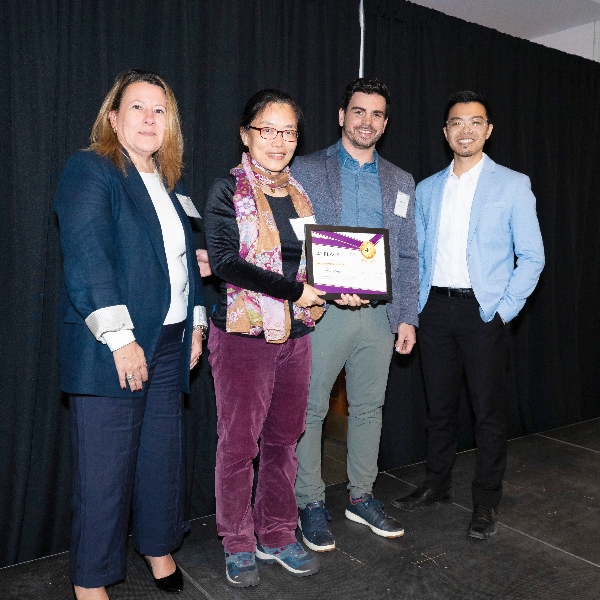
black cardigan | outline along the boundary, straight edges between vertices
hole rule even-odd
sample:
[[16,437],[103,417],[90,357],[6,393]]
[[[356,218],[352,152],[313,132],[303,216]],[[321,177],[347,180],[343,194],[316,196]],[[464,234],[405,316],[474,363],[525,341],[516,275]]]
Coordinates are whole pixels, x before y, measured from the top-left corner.
[[[213,325],[221,330],[226,331],[227,282],[242,288],[262,293],[289,301],[289,307],[292,312],[291,303],[299,299],[303,292],[303,283],[295,281],[299,266],[302,250],[302,241],[297,239],[289,220],[298,216],[290,197],[276,197],[266,196],[272,211],[280,236],[282,255],[283,275],[265,270],[242,259],[239,255],[240,239],[234,204],[232,199],[235,191],[235,178],[231,175],[227,177],[215,180],[210,190],[205,210],[205,228],[206,242],[211,268],[214,274],[221,279],[218,299],[212,314]],[[300,337],[312,331],[302,321],[294,319],[291,311],[292,321],[290,338]]]

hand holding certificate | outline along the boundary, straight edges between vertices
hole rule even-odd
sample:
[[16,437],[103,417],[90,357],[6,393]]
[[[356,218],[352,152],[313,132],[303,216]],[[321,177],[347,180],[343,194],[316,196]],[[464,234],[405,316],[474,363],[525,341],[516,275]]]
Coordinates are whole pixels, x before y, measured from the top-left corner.
[[312,285],[326,292],[324,298],[330,300],[339,298],[341,294],[356,294],[362,299],[390,301],[392,297],[388,230],[379,228],[334,227],[323,225],[306,225],[307,280]]

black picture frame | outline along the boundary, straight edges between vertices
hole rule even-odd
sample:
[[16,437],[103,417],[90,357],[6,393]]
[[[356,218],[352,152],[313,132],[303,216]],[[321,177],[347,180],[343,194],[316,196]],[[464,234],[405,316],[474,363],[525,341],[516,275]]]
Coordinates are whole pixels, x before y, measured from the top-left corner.
[[[389,231],[385,228],[373,228],[306,224],[305,229],[307,283],[318,289],[324,289],[327,293],[322,297],[329,301],[339,298],[341,293],[357,294],[363,299],[383,301],[392,301],[392,287],[390,258]],[[329,232],[343,236],[347,234],[367,234],[373,237],[380,235],[381,237],[376,244],[378,248],[383,248],[384,256],[386,289],[374,291],[367,287],[361,288],[360,286],[349,288],[342,286],[331,286],[315,280],[315,272],[314,265],[318,255],[313,243],[313,232]],[[352,239],[352,235],[347,236]]]

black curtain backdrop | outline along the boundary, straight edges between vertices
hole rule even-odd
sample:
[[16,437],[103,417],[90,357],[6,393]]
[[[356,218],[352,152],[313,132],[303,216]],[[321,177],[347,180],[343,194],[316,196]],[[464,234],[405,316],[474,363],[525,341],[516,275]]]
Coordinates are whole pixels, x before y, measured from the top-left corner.
[[[360,38],[357,0],[187,0],[70,0],[46,2],[0,0],[0,108],[2,112],[0,214],[0,309],[2,333],[0,339],[0,565],[14,564],[68,548],[70,513],[68,410],[58,387],[56,335],[60,266],[58,231],[52,207],[54,188],[68,154],[87,145],[94,117],[117,72],[130,66],[157,71],[172,85],[180,105],[186,145],[185,185],[201,212],[211,180],[224,174],[239,161],[238,119],[247,97],[263,86],[278,86],[296,97],[307,117],[306,135],[299,153],[310,152],[338,140],[337,109],[344,86],[357,76]],[[441,132],[444,101],[452,91],[471,87],[489,96],[495,111],[495,128],[488,151],[495,161],[531,175],[547,254],[547,265],[535,294],[514,324],[509,393],[510,435],[519,435],[599,416],[599,323],[593,300],[599,296],[599,182],[596,165],[600,164],[597,100],[600,96],[600,65],[538,46],[404,2],[366,0],[366,75],[377,75],[388,83],[393,95],[392,115],[379,152],[421,179],[449,163]],[[425,402],[417,354],[404,360],[395,359],[390,373],[380,460],[382,468],[400,466],[424,458]],[[215,409],[211,375],[205,358],[194,376],[185,414],[189,513],[192,518],[214,511]],[[466,401],[461,409],[461,448],[471,447],[470,414]],[[215,298],[210,280],[205,287],[209,308]]]
[[[337,137],[337,108],[344,85],[358,75],[359,49],[358,3],[341,0],[180,1],[166,0],[64,0],[48,2],[0,0],[0,108],[4,117],[0,139],[1,188],[0,249],[0,313],[2,320],[0,359],[0,567],[68,549],[70,514],[70,458],[67,402],[58,389],[57,332],[57,305],[61,274],[58,229],[52,207],[55,186],[67,156],[86,145],[99,106],[118,72],[130,66],[159,72],[173,87],[182,115],[185,143],[185,185],[201,212],[206,192],[213,179],[224,175],[239,162],[239,117],[249,95],[266,86],[288,90],[304,109],[307,116],[306,152],[324,146]],[[214,393],[206,359],[195,374],[186,414],[186,437],[189,513],[193,518],[214,512],[214,459],[216,440]],[[214,300],[214,291],[207,283],[208,308]]]
[[[521,314],[511,324],[512,338],[508,392],[509,431],[511,438],[599,416],[600,354],[600,321],[595,303],[600,293],[600,135],[600,65],[403,1],[366,0],[366,74],[379,76],[389,87],[395,100],[385,136],[378,147],[382,155],[412,173],[417,182],[445,167],[452,160],[442,134],[444,106],[449,95],[464,88],[480,92],[492,103],[494,130],[485,150],[496,162],[530,175],[546,252],[546,265],[538,285]],[[424,459],[426,439],[424,394],[418,352],[405,359],[396,356],[390,372],[379,465],[384,469]],[[465,389],[460,410],[460,449],[473,448],[472,417]]]

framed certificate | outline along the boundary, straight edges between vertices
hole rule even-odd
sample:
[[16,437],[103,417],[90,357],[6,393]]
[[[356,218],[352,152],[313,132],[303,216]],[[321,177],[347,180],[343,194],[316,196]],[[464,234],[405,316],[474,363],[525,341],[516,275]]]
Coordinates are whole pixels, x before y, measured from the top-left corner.
[[391,301],[392,295],[389,245],[389,231],[383,228],[366,228],[320,225],[305,225],[305,234],[308,284],[326,292],[324,298],[328,300],[339,298],[341,293],[356,294],[365,299]]

